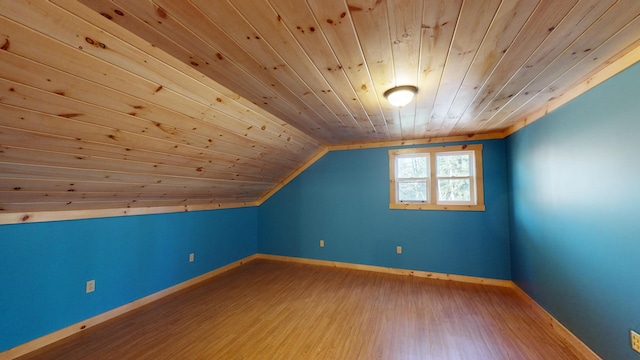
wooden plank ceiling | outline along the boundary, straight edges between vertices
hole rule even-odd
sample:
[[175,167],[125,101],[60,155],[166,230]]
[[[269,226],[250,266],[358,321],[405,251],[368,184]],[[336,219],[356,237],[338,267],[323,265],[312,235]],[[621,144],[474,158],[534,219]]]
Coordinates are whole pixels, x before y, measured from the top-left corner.
[[[521,121],[531,121],[547,104],[634,49],[640,44],[640,0],[224,0],[66,0],[32,1],[0,0],[0,215],[46,211],[155,207],[212,208],[256,203],[309,160],[330,146],[376,142],[424,139],[490,133],[499,137]],[[395,85],[417,85],[417,99],[401,109],[391,107],[382,94]]]

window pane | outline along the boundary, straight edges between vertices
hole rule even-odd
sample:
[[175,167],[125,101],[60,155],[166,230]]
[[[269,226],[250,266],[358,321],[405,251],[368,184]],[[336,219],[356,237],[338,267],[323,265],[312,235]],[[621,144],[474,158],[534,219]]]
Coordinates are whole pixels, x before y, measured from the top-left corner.
[[422,201],[426,202],[428,193],[427,188],[427,181],[404,181],[398,183],[398,201]]
[[471,201],[470,183],[470,179],[438,179],[438,201],[464,201],[466,202]]
[[471,176],[470,171],[470,154],[445,154],[441,155],[437,155],[437,177],[448,177]]
[[398,178],[424,178],[428,177],[428,163],[427,156],[401,156],[397,158],[397,170]]

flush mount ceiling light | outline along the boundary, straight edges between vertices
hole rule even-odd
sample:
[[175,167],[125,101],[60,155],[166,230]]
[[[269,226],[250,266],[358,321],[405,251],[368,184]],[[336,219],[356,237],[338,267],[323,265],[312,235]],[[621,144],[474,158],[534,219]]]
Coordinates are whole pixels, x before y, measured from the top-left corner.
[[416,86],[408,85],[398,86],[390,89],[384,92],[384,95],[392,106],[401,107],[407,105],[414,97],[418,90]]

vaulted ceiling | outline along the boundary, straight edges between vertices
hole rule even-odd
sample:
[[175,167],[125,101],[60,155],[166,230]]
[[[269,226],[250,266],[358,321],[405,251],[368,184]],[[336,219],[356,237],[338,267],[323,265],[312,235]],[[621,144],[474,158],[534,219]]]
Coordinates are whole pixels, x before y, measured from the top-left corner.
[[[34,212],[104,209],[179,208],[186,210],[258,204],[310,161],[333,147],[394,141],[398,144],[454,137],[499,138],[532,121],[577,92],[613,64],[618,64],[614,73],[637,61],[640,42],[640,0],[285,0],[64,0],[32,1],[0,0],[0,210],[5,222],[27,221]],[[417,85],[417,97],[405,107],[393,108],[382,94],[395,85]]]

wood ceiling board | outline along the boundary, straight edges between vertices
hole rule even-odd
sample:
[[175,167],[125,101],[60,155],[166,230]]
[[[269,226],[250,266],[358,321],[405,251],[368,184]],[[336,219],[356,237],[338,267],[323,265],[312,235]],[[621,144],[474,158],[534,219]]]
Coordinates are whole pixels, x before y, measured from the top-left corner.
[[[16,146],[23,147],[41,147],[45,144],[50,144],[56,148],[72,150],[81,154],[88,154],[95,148],[110,149],[99,155],[119,159],[132,159],[136,157],[145,158],[152,164],[177,164],[184,166],[191,163],[193,168],[207,168],[219,166],[230,168],[238,167],[240,170],[245,167],[251,172],[264,168],[268,168],[276,173],[280,171],[286,173],[286,159],[270,159],[272,155],[254,154],[248,157],[237,154],[229,154],[212,150],[177,144],[167,141],[107,128],[65,117],[55,116],[8,106],[0,104],[0,110],[6,115],[0,119],[4,139],[12,136],[42,140],[42,144],[17,143],[13,140],[8,140]],[[72,134],[67,133],[69,128],[75,129]]]
[[[220,72],[224,72],[235,81],[241,81],[245,79],[249,82],[243,86],[250,91],[237,92],[261,107],[278,115],[286,121],[298,125],[299,118],[308,116],[309,121],[320,119],[318,115],[314,115],[314,110],[305,104],[277,77],[265,66],[257,62],[258,56],[250,56],[217,25],[211,22],[208,17],[190,5],[181,3],[165,4],[166,10],[148,1],[139,1],[135,2],[124,1],[115,3],[125,15],[122,17],[136,17],[139,21],[127,29],[137,34],[139,28],[150,28],[177,44],[188,44],[190,51],[196,54],[206,62],[203,66],[194,65],[190,59],[188,63],[203,74],[215,78],[215,73],[209,73],[209,68],[215,68]],[[185,28],[183,21],[189,21],[191,25],[190,29]],[[174,56],[172,48],[162,48]],[[297,116],[290,116],[291,112],[296,112]],[[221,41],[227,46],[221,48]],[[330,136],[327,131],[324,136]],[[299,86],[299,82],[294,85]],[[145,38],[150,41],[154,40]]]
[[198,183],[193,181],[188,184],[177,184],[173,185],[167,184],[118,183],[99,181],[86,181],[64,180],[40,179],[0,178],[0,191],[24,191],[39,192],[54,191],[59,192],[63,191],[72,192],[115,192],[120,191],[130,193],[180,193],[186,191],[199,194],[203,194],[211,190],[241,189],[245,191],[264,191],[268,190],[268,184],[245,183],[232,182],[234,183],[212,182],[207,180],[203,180]]
[[435,102],[438,93],[453,37],[457,26],[463,2],[462,0],[431,0],[426,2],[424,7],[422,27],[422,45],[418,86],[419,90],[416,96],[416,118],[414,124],[415,138],[428,138],[436,136],[437,132],[430,126]]
[[430,120],[429,130],[436,132],[436,134],[441,133],[447,119],[447,114],[463,81],[471,66],[476,58],[477,52],[482,43],[486,32],[489,28],[501,2],[500,0],[464,2],[452,41],[445,67],[434,104]]
[[[304,129],[313,133],[319,132],[324,136],[333,137],[329,129],[338,124],[340,120],[326,104],[324,100],[333,100],[336,96],[320,98],[282,57],[265,41],[260,33],[240,15],[230,3],[226,2],[213,3],[209,1],[189,3],[182,1],[156,1],[166,11],[175,16],[180,16],[182,22],[191,21],[194,17],[193,13],[201,16],[204,11],[207,15],[203,22],[216,24],[216,28],[248,54],[251,54],[252,60],[259,64],[261,70],[270,74],[270,82],[278,81],[293,95],[303,102],[308,108],[313,110],[313,123],[318,126]],[[202,29],[201,33],[209,35],[213,32],[207,29]],[[271,100],[268,98],[263,98],[262,102]],[[208,10],[214,5],[215,10]],[[246,70],[251,72],[251,68]]]
[[402,139],[402,132],[399,114],[398,110],[389,104],[383,97],[384,92],[396,85],[393,81],[394,75],[393,57],[391,46],[391,35],[388,23],[387,7],[382,3],[372,0],[356,0],[348,2],[348,15],[353,23],[357,37],[358,45],[365,60],[352,66],[347,65],[346,69],[350,71],[356,71],[365,73],[370,77],[374,87],[368,86],[366,91],[374,91],[377,96],[377,104],[370,105],[370,111],[374,111],[370,116],[380,112],[384,119],[389,139],[398,140]]
[[381,93],[377,92],[368,69],[369,65],[364,56],[349,10],[349,6],[345,3],[330,7],[327,7],[325,2],[321,0],[309,0],[308,5],[318,25],[340,65],[339,69],[344,73],[351,84],[351,87],[334,87],[334,89],[345,102],[350,104],[353,115],[360,123],[372,123],[374,133],[368,134],[368,139],[389,139],[389,130],[380,106]]
[[[63,193],[66,182],[86,185],[80,194],[92,194],[90,199],[73,199],[75,209],[150,204],[181,210],[226,207],[225,201],[241,206],[255,204],[269,196],[329,149],[427,143],[451,139],[495,138],[534,120],[590,87],[590,81],[601,81],[637,61],[634,44],[640,43],[640,4],[633,0],[505,0],[501,1],[421,0],[378,1],[374,0],[326,0],[196,1],[53,0],[46,2],[0,1],[0,139],[6,153],[0,154],[0,184],[37,186],[29,196],[37,198],[47,193]],[[419,89],[415,100],[401,110],[390,106],[382,94],[390,87],[412,81]],[[10,190],[11,208],[26,212],[38,206]],[[143,194],[145,201],[103,202],[99,196]],[[175,190],[175,198],[165,199],[160,188]],[[46,211],[54,210],[57,202],[47,202]]]
[[[294,70],[311,90],[313,94],[321,99],[333,112],[338,121],[330,128],[342,130],[334,132],[333,143],[339,142],[350,141],[358,131],[354,126],[344,125],[352,120],[353,116],[343,101],[337,95],[335,91],[327,91],[332,88],[330,83],[345,82],[346,78],[330,73],[326,79],[323,74],[309,58],[300,46],[291,46],[291,43],[298,43],[282,20],[281,16],[266,2],[258,2],[236,1],[229,1],[234,7],[260,36],[262,41],[266,43],[281,57],[285,64]],[[215,5],[207,1],[200,1],[199,6],[207,12],[215,12],[207,9]],[[316,130],[322,129],[321,124],[313,123]],[[324,120],[331,122],[336,121],[332,118]],[[265,33],[269,35],[267,39]]]
[[148,163],[94,156],[34,150],[21,147],[11,147],[0,145],[3,164],[27,164],[53,167],[104,171],[122,172],[141,175],[178,177],[183,178],[198,178],[212,180],[219,180],[270,183],[278,179],[274,176],[261,172],[243,173],[238,172],[233,168],[223,171],[215,169],[211,170],[206,167],[190,167]]
[[[478,95],[468,107],[466,111],[458,121],[462,124],[473,123],[467,126],[470,130],[475,132],[483,125],[478,122],[478,116],[488,109],[492,101],[509,80],[523,65],[564,18],[577,4],[578,0],[565,1],[547,0],[542,0],[535,9],[513,43],[506,51],[502,60],[491,74]],[[507,97],[516,95],[511,93]]]
[[145,163],[154,166],[158,164],[183,168],[187,170],[195,168],[210,172],[215,171],[239,174],[253,174],[258,172],[268,178],[279,179],[288,172],[286,168],[277,168],[272,164],[250,159],[225,163],[219,160],[195,159],[174,156],[170,154],[152,152],[138,149],[124,148],[117,146],[67,138],[54,137],[48,134],[28,132],[0,127],[0,144],[14,148],[28,149],[46,152],[71,154],[80,157],[87,156],[103,158],[105,161],[116,160],[130,161],[134,163]]
[[[474,99],[478,96],[486,81],[500,63],[508,49],[514,41],[538,4],[538,3],[528,0],[502,2],[500,5],[485,36],[473,62],[465,75],[464,79],[458,90],[452,103],[448,110],[442,129],[437,132],[442,136],[449,136],[456,125]],[[462,128],[457,130],[461,132]]]
[[[392,4],[387,2],[387,8],[390,34],[392,42],[392,53],[395,83],[396,86],[419,84],[418,83],[420,58],[421,50],[422,21],[423,9],[424,4],[410,0],[403,0]],[[403,139],[410,139],[415,138],[416,101],[413,101],[408,104],[398,109],[401,129]]]
[[249,182],[247,183],[236,180],[227,180],[221,179],[214,181],[204,178],[182,177],[144,174],[102,170],[98,169],[64,168],[42,165],[0,162],[0,168],[2,168],[2,172],[0,172],[0,178],[13,179],[43,180],[66,181],[73,183],[87,181],[95,182],[118,183],[123,184],[123,188],[131,186],[131,184],[182,186],[198,188],[209,186],[212,188],[220,187],[241,189],[246,186],[258,185],[271,186],[272,184],[268,182]]
[[[204,117],[208,120],[233,132],[240,132],[242,137],[246,132],[250,138],[260,131],[249,132],[245,130],[251,126],[260,129],[264,128],[273,135],[268,140],[281,140],[279,146],[290,146],[291,141],[285,141],[289,138],[293,138],[293,143],[297,143],[300,148],[306,146],[313,147],[313,143],[302,143],[308,138],[293,129],[280,130],[281,127],[261,118],[256,119],[247,115],[248,109],[220,109],[224,105],[214,108],[210,107],[173,94],[167,94],[170,90],[164,88],[158,92],[158,84],[148,83],[146,89],[139,88],[140,83],[144,84],[144,80],[102,62],[98,62],[91,68],[98,68],[105,73],[95,79],[95,71],[88,71],[81,75],[88,76],[93,81],[104,81],[104,76],[109,78],[109,86],[113,86],[112,80],[116,79],[117,84],[116,89],[122,92],[133,90],[137,96],[148,94],[148,99],[169,106],[175,105],[179,107],[176,111],[185,111],[194,118]],[[86,64],[91,64],[93,59],[89,57],[84,57],[71,48],[60,46],[46,38],[22,28],[13,28],[11,23],[4,23],[0,18],[0,25],[7,25],[2,28],[13,30],[17,35],[11,37],[20,39],[14,43],[8,50],[23,55],[35,55],[36,61],[49,62],[55,62],[53,66],[61,68],[66,72],[73,73],[74,69],[87,69]],[[46,55],[48,49],[57,49],[61,57],[51,57]],[[27,45],[33,43],[44,46],[43,52],[34,51],[34,47]],[[228,114],[243,116],[245,121],[235,121]],[[57,61],[54,59],[63,59],[65,58],[74,59],[78,62]],[[222,103],[227,101],[221,99],[215,103]],[[302,137],[301,142],[296,140],[298,136]],[[65,89],[56,91],[65,93]],[[137,104],[132,107],[145,106]],[[100,98],[94,101],[100,102]]]
[[[191,80],[185,79],[184,72],[187,69],[174,70],[175,66],[169,66],[169,62],[155,61],[155,58],[151,58],[145,64],[152,63],[157,65],[159,69],[159,73],[152,71],[147,72],[146,79],[152,79],[155,83],[162,84],[164,76],[160,75],[167,71],[172,72],[172,77],[165,76],[169,79],[169,83],[177,82],[172,79],[181,79],[180,83],[176,83],[174,86],[179,89],[176,92],[194,100],[201,106],[205,106],[204,110],[209,112],[217,110],[222,113],[230,116],[235,119],[261,129],[264,127],[267,132],[279,137],[283,137],[284,132],[274,130],[275,127],[253,119],[254,113],[247,112],[247,108],[237,101],[231,101],[235,96],[230,98],[205,85],[199,81],[189,81],[185,82],[186,88],[183,90],[182,80]],[[291,141],[298,144],[303,147],[315,141],[298,131]],[[141,75],[139,71],[136,71],[136,64],[126,64],[127,58],[116,57],[115,60],[110,58],[109,62],[117,65],[120,60],[124,63],[123,69],[129,70],[135,74]],[[130,51],[141,57],[147,57],[146,53],[139,50]],[[287,124],[278,119],[279,125],[285,126]],[[125,49],[129,50],[132,46],[121,46]],[[293,128],[288,137],[283,138],[292,138]],[[167,85],[163,85],[162,91],[167,89]],[[213,96],[204,97],[203,95],[208,93]],[[220,86],[217,84],[207,84],[210,85],[216,85],[216,90]],[[269,113],[261,112],[262,116]],[[173,58],[163,59],[161,60],[172,60]],[[153,92],[159,92],[157,87]],[[183,112],[184,107],[180,107]],[[174,71],[183,71],[177,73]],[[56,1],[64,2],[63,0]]]
[[[53,180],[79,175],[76,179],[93,178],[120,178],[145,184],[164,181],[192,185],[191,173],[193,169],[212,184],[221,182],[232,186],[209,186],[209,195],[195,195],[192,188],[183,191],[174,198],[195,197],[198,203],[255,199],[270,189],[314,151],[315,141],[268,113],[258,116],[259,108],[240,105],[218,92],[212,103],[215,109],[200,99],[180,95],[151,81],[143,92],[136,91],[134,96],[127,93],[146,81],[137,74],[112,65],[113,61],[96,58],[43,34],[43,27],[36,31],[2,16],[0,20],[8,25],[5,40],[11,45],[3,47],[3,60],[27,76],[16,75],[9,66],[2,68],[2,77],[10,77],[11,81],[1,79],[2,101],[3,123],[2,134],[11,146],[5,148],[0,166],[3,176],[13,176],[18,183],[26,177]],[[78,62],[60,61],[43,51],[47,46],[51,49],[61,49]],[[16,194],[1,197],[3,205],[10,200],[16,209],[19,204],[14,203]],[[27,209],[36,207],[22,191]],[[257,184],[252,187],[243,186],[242,178]],[[235,109],[222,108],[224,101],[229,101]],[[126,196],[128,188],[123,184],[118,191]],[[164,99],[157,99],[158,91],[169,95]],[[245,121],[226,114],[253,118]],[[29,50],[34,44],[42,44],[37,51]],[[260,126],[260,131],[252,131],[252,123]],[[140,94],[147,94],[148,99],[141,101]],[[183,115],[184,110],[193,111],[194,105],[197,111]],[[163,106],[175,104],[183,101],[172,109]],[[83,65],[85,72],[73,71]],[[219,121],[224,120],[224,128],[218,128]],[[96,74],[95,69],[106,70],[105,72]],[[102,195],[95,194],[95,202]],[[85,164],[76,164],[81,158]],[[21,68],[26,63],[30,69]],[[154,193],[142,194],[152,197]],[[84,206],[89,204],[85,197]],[[297,141],[299,134],[303,141]]]
[[[621,65],[614,66],[610,73],[613,75],[640,61],[640,40],[636,40],[640,31],[640,17],[636,17],[629,25],[615,35],[616,40],[607,42],[600,47],[590,52],[590,56],[586,57],[579,63],[561,76],[557,77],[555,81],[539,92],[530,101],[519,108],[500,124],[506,128],[522,121],[532,122],[563,104],[564,102],[557,103],[559,98],[567,98],[566,94],[572,94],[568,99],[572,99],[577,95],[573,89],[583,83],[590,83],[593,77],[611,65],[616,65],[616,60],[625,57],[618,49],[619,43],[630,43],[629,50],[626,54],[632,54],[631,59],[624,59]],[[556,87],[555,84],[570,84],[562,87]],[[584,92],[593,86],[583,86]],[[610,59],[602,64],[599,59]],[[584,76],[585,70],[592,70]],[[599,82],[606,80],[598,78]]]
[[[320,91],[333,92],[342,99],[346,106],[350,109],[351,117],[343,119],[343,127],[351,128],[359,138],[374,139],[378,138],[374,125],[362,107],[355,90],[355,85],[350,82],[337,54],[333,50],[327,37],[321,29],[320,22],[335,21],[330,19],[317,19],[306,4],[302,6],[298,1],[291,0],[268,1],[284,24],[295,39],[297,46],[300,46],[307,55],[307,57],[321,73],[325,79],[329,80],[331,87]],[[336,22],[341,18],[339,13]]]
[[[631,0],[621,0],[612,5],[607,2],[596,1],[592,11],[588,14],[580,14],[579,20],[568,23],[573,29],[582,30],[566,47],[560,54],[551,53],[556,56],[553,62],[549,63],[532,79],[518,79],[520,84],[525,83],[525,80],[529,80],[525,88],[515,89],[511,87],[512,92],[520,92],[519,96],[511,100],[496,101],[490,108],[499,108],[499,112],[495,111],[487,115],[482,119],[485,127],[496,126],[502,126],[502,122],[519,108],[538,95],[552,83],[554,89],[565,91],[576,84],[579,79],[562,80],[563,74],[576,68],[581,74],[577,77],[581,78],[585,76],[584,71],[590,69],[587,75],[592,72],[594,67],[586,64],[589,62],[601,65],[600,59],[609,59],[619,53],[618,44],[631,44],[637,40],[639,16],[640,12],[640,2]],[[562,43],[562,39],[554,39],[552,43]],[[618,25],[622,23],[626,24],[622,31]],[[597,17],[590,18],[586,15],[601,15]],[[611,44],[617,44],[614,49],[610,48]],[[593,55],[597,50],[598,54]]]

